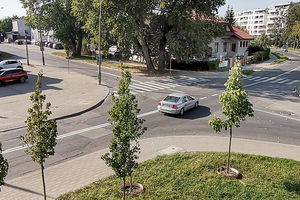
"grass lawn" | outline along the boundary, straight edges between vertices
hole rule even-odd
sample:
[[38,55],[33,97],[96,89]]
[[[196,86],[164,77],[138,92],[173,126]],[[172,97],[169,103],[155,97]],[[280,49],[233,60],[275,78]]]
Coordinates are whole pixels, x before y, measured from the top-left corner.
[[[123,61],[123,68],[126,69],[131,72],[137,72],[146,73],[147,70],[146,65],[139,63],[132,62],[128,61]],[[105,67],[116,69],[120,69],[120,63],[119,61],[103,59],[102,61],[102,65]],[[82,55],[84,56],[76,57],[71,57],[71,59],[76,60],[82,61],[87,63],[96,64],[97,64],[95,57]],[[64,52],[52,52],[53,55],[55,55],[63,57],[67,57],[66,53]]]
[[242,74],[247,76],[253,74],[255,72],[252,70],[242,70]]
[[1,57],[3,59],[9,58],[15,56],[15,55],[4,52],[0,51]]
[[271,63],[272,64],[278,64],[283,62],[289,59],[288,57],[280,53],[276,52],[270,52],[273,54],[279,59]]
[[[167,200],[202,200],[207,199],[216,200],[220,199],[233,200],[262,200],[266,199],[271,200],[291,200],[300,199],[300,162],[286,159],[280,159],[261,156],[233,153],[231,159],[231,166],[239,170],[244,177],[240,180],[233,180],[216,174],[216,168],[226,165],[227,153],[209,153],[199,152],[197,153],[191,153],[177,154],[166,156],[159,156],[153,159],[140,164],[134,175],[133,180],[144,185],[147,190],[138,197],[133,197],[127,196],[127,199]],[[117,200],[121,199],[122,195],[120,188],[122,181],[114,176],[111,176],[95,182],[76,191],[68,193],[58,197],[58,200]]]

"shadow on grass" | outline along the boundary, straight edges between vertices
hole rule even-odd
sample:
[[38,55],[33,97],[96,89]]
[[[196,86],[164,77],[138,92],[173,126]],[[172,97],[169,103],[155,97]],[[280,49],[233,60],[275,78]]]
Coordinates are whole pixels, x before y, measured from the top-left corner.
[[299,180],[298,182],[295,180],[288,180],[290,181],[286,181],[283,183],[287,191],[296,193],[296,194],[300,195],[300,184]]

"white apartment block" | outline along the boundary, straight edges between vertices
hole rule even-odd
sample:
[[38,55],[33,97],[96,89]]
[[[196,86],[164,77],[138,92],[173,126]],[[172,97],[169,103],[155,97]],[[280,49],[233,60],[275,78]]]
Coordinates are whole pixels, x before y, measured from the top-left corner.
[[[291,5],[296,4],[292,2],[290,2],[282,4],[278,4],[271,8],[259,9],[248,10],[239,12],[236,12],[235,15],[236,25],[246,28],[251,36],[259,36],[264,32],[268,35],[270,35],[272,31],[271,31],[277,18],[280,16],[284,16],[283,17],[287,16],[288,10]],[[281,24],[283,28],[285,24],[285,20],[284,19],[282,23]]]

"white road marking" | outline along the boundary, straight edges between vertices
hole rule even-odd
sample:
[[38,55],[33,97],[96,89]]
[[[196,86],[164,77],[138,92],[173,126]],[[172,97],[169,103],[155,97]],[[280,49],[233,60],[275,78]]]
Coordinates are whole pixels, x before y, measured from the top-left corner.
[[218,96],[220,94],[212,94],[214,95],[210,95],[213,96]]
[[290,81],[290,79],[286,79],[277,83],[282,84],[286,82]]
[[[102,124],[90,127],[84,129],[78,130],[64,134],[58,136],[57,139],[58,140],[72,136],[76,135],[89,131],[101,128],[107,127],[111,125],[110,123],[106,123]],[[19,146],[15,146],[17,147],[10,148],[2,152],[3,155],[9,153],[13,152],[27,148],[28,147]],[[158,110],[153,110],[155,111],[152,111],[141,114],[138,115],[139,118],[143,117],[157,113],[158,113]]]
[[262,78],[254,80],[255,81],[260,81],[270,78],[268,77],[262,77]]
[[151,91],[153,90],[143,88],[139,86],[131,85],[128,87],[131,89],[135,89],[135,88],[139,90],[146,91],[150,92]]
[[300,119],[287,116],[286,116],[276,113],[271,112],[258,109],[253,109],[256,111],[262,112],[268,114],[276,116],[281,117],[292,120],[297,121],[299,121],[300,123]]
[[285,84],[287,85],[291,85],[295,83],[299,82],[299,80],[294,80],[288,83]]
[[274,83],[284,80],[284,78],[280,78],[272,81],[270,81],[270,83]]
[[247,79],[249,80],[253,80],[261,78],[260,76],[256,76],[254,77]]
[[203,97],[198,100],[203,100],[207,98],[208,97]]

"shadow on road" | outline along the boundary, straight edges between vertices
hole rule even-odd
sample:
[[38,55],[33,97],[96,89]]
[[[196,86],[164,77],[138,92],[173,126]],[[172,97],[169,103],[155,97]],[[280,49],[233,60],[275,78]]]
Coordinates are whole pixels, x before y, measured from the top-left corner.
[[192,120],[206,117],[210,115],[211,113],[210,108],[205,106],[200,106],[200,104],[197,108],[191,109],[187,111],[185,111],[183,116],[178,115],[164,114],[165,116],[174,117],[185,119],[187,119]]
[[[17,95],[31,93],[35,90],[35,86],[37,79],[37,75],[32,74],[28,73],[28,78],[25,83],[21,83],[17,81],[8,83],[4,83],[0,88],[0,98],[3,97],[5,97]],[[61,90],[63,89],[51,85],[59,83],[63,80],[61,79],[53,78],[45,76],[43,76],[42,81],[42,90]]]
[[[5,182],[5,186],[8,187],[18,190],[19,190],[30,193],[35,194],[40,196],[44,196],[43,194],[29,189],[13,185],[6,183]],[[45,195],[49,198],[54,199],[54,197],[47,195]]]

